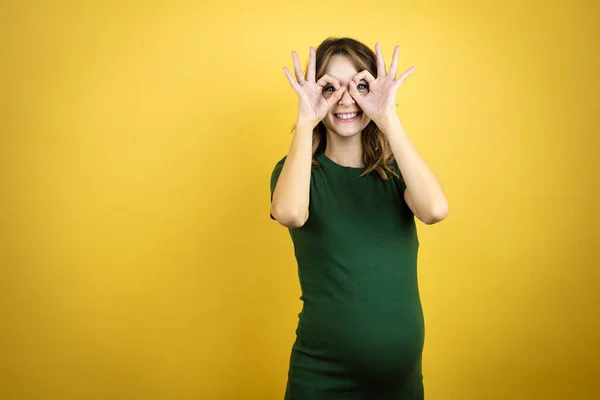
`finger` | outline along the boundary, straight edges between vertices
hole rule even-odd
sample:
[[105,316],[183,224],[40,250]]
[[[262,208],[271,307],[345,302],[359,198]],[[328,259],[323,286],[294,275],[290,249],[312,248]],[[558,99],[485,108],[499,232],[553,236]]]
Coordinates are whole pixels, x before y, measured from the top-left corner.
[[346,87],[341,87],[335,91],[327,101],[329,108],[330,108],[335,104],[340,101],[341,97],[342,97],[344,92],[346,89]]
[[376,43],[375,47],[376,51],[377,63],[377,71],[378,77],[385,77],[386,75],[386,69],[381,50],[380,45],[379,43]]
[[287,67],[284,67],[283,70],[287,77],[290,84],[297,93],[300,89],[300,86],[294,78],[291,73]]
[[350,81],[349,84],[349,93],[356,101],[356,99],[359,95],[359,93],[357,89],[357,83],[353,81]]
[[390,67],[388,74],[392,79],[395,79],[397,70],[398,60],[399,50],[400,50],[399,46],[396,46],[393,53],[391,66]]
[[307,73],[307,81],[311,82],[315,82],[316,66],[316,53],[314,47],[311,46],[310,49],[309,63]]
[[364,70],[360,72],[353,76],[352,81],[353,81],[358,84],[360,80],[364,80],[368,83],[370,83],[376,80],[371,73],[367,70]]
[[399,78],[399,80],[403,80],[407,78],[416,68],[415,66],[412,66],[402,74]]
[[326,84],[330,84],[333,85],[336,90],[340,88],[340,84],[338,80],[326,74],[321,77],[317,82],[318,86],[324,87],[328,85]]
[[298,55],[294,50],[292,53],[296,78],[299,83],[303,83],[304,79],[302,72]]
[[409,75],[413,73],[413,71],[417,68],[414,66],[412,66],[402,74],[394,83],[394,88],[398,88]]
[[357,88],[357,83],[353,81],[349,81],[349,93],[359,106],[362,104],[363,97],[359,92]]

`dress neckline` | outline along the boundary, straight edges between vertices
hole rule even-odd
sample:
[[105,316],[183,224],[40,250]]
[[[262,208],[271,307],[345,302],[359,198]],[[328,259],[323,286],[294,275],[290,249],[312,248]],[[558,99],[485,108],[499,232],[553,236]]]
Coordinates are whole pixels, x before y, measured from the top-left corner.
[[337,163],[331,159],[326,155],[324,151],[320,151],[316,156],[317,160],[336,169],[340,171],[349,172],[362,173],[365,169],[365,167],[356,167],[344,166]]

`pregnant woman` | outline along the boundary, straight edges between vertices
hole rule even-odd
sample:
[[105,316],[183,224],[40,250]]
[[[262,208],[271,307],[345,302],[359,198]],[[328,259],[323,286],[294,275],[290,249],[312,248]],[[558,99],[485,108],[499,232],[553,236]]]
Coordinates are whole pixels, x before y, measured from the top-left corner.
[[442,187],[405,132],[396,113],[395,97],[402,82],[415,70],[413,66],[396,78],[399,48],[395,48],[388,72],[378,43],[374,51],[352,38],[328,38],[315,49],[311,46],[307,72],[303,74],[297,54],[293,51],[294,75],[285,67],[285,73],[299,100],[299,105],[292,143],[287,155],[276,164],[271,177],[271,217],[289,229],[297,261],[303,305],[291,354],[285,400],[419,400],[424,398],[421,365],[424,336],[424,322],[417,281],[417,256],[419,244],[414,217],[429,225],[442,221],[448,215],[448,204]]

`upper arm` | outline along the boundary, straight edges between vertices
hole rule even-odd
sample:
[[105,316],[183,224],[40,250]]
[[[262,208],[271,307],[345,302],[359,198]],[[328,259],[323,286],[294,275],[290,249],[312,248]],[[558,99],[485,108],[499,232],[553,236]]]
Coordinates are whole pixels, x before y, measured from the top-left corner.
[[399,189],[403,195],[404,200],[407,205],[411,211],[415,216],[420,219],[416,211],[416,209],[404,180],[402,174],[396,161],[395,160],[393,164],[395,172],[398,174]]
[[[273,196],[278,179],[283,167],[286,157],[285,157],[279,161],[275,166],[271,174],[270,183],[270,195],[271,203],[272,205]],[[274,220],[276,219],[273,216],[271,212],[270,214],[270,218]]]
[[404,192],[404,199],[407,205],[412,212],[417,218],[421,220],[421,219],[417,213],[412,199],[410,195],[410,193],[408,189],[405,189]]
[[438,217],[433,217],[427,218],[422,215],[418,214],[412,198],[407,188],[404,193],[404,198],[406,203],[416,217],[422,222],[428,225],[431,225],[436,223],[444,219],[446,217],[445,216],[437,218]]
[[[271,204],[272,208],[273,195],[280,175],[287,156],[285,156],[276,164],[272,172],[270,182]],[[297,228],[303,225],[308,219],[309,213],[308,208],[305,215],[301,221],[293,221],[279,220],[274,217],[272,212],[270,212],[270,218],[277,221],[282,225],[288,228]]]
[[394,160],[394,165],[396,173],[398,173],[399,177],[400,189],[402,191],[404,200],[406,204],[413,214],[415,216],[420,220],[423,221],[422,216],[418,213],[413,200],[407,187],[401,172],[397,163]]

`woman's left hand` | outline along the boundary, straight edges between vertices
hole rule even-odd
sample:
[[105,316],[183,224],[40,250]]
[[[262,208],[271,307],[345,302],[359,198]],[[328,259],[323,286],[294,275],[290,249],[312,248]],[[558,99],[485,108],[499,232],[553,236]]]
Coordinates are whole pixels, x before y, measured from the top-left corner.
[[[349,82],[349,93],[354,99],[364,113],[380,127],[384,124],[392,119],[397,117],[395,109],[396,103],[396,94],[398,89],[406,78],[415,70],[414,66],[405,71],[401,76],[396,79],[397,66],[399,50],[399,46],[395,47],[390,68],[386,74],[386,68],[379,43],[378,42],[375,46],[377,61],[377,79],[368,70],[364,70],[356,74],[351,82]],[[368,93],[364,94],[357,87],[363,79],[368,85]]]

